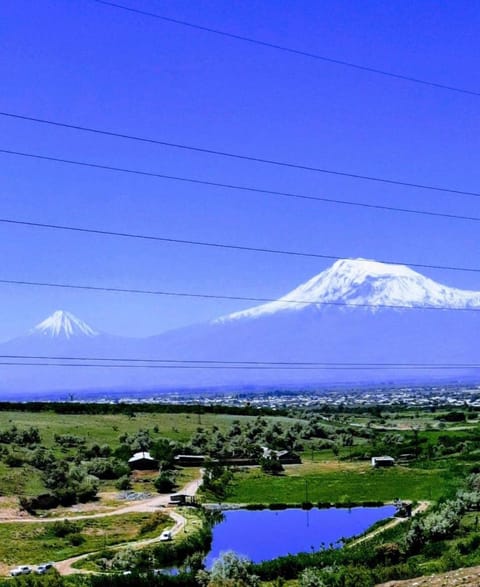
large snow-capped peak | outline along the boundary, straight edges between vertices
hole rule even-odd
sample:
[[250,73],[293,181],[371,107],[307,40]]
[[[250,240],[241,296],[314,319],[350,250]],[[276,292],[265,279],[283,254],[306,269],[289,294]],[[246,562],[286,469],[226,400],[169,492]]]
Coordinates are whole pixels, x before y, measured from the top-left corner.
[[39,334],[48,337],[54,338],[61,337],[69,339],[73,337],[84,336],[92,337],[99,334],[86,323],[69,312],[61,310],[57,310],[50,316],[34,327],[30,334]]
[[338,260],[329,268],[315,276],[276,301],[264,304],[220,318],[217,322],[222,322],[244,318],[254,318],[283,311],[304,309],[310,305],[326,303],[365,306],[374,310],[378,307],[390,306],[403,308],[414,307],[428,307],[457,308],[480,307],[480,292],[457,289],[440,284],[403,265],[383,263],[359,258]]

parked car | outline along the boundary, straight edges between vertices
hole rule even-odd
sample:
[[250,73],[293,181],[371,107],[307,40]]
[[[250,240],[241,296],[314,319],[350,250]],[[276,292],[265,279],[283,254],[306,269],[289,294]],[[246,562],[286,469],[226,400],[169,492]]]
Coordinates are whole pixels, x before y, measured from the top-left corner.
[[22,565],[10,570],[10,575],[13,576],[18,576],[23,575],[30,574],[32,571],[31,567],[26,565]]
[[45,574],[47,571],[53,567],[53,563],[49,562],[50,563],[43,563],[37,566],[35,570],[35,573],[41,575]]
[[171,531],[167,530],[166,530],[164,531],[163,531],[160,537],[160,541],[168,541],[172,540],[172,535]]

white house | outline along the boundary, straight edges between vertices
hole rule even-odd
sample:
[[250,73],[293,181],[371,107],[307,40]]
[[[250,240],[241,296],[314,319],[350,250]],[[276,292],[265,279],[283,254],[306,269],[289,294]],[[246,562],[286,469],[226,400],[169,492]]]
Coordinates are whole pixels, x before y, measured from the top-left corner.
[[153,458],[148,451],[142,451],[134,454],[128,461],[128,463],[131,469],[140,470],[153,470],[157,469],[159,464],[158,461]]

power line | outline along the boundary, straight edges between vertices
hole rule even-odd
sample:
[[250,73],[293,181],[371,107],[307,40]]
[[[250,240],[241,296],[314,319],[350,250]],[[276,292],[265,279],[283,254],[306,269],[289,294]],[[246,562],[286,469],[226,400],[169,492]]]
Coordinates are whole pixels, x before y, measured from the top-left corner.
[[[248,192],[253,193],[298,199],[356,206],[366,208],[442,217],[473,221],[479,221],[478,217],[474,217],[404,208],[362,203],[302,194],[275,190],[270,190],[254,187],[203,180],[182,176],[175,176],[153,172],[88,162],[55,157],[4,149],[0,149],[0,153],[28,158],[103,170],[163,179],[193,184]],[[457,191],[440,188],[430,188],[452,193],[458,195],[480,197],[480,192]]]
[[[44,223],[0,217],[0,223],[38,228],[71,232],[76,232],[104,236],[145,240],[177,244],[232,250],[237,250],[247,252],[258,252],[268,254],[315,258],[330,260],[342,260],[344,257],[333,255],[302,251],[298,251],[241,245],[230,244],[221,242],[201,241],[194,240],[135,233],[114,231],[67,225],[61,225],[48,223]],[[465,272],[472,272],[476,273],[480,272],[480,268],[413,263],[402,261],[383,260],[379,259],[378,262],[389,264],[399,264],[422,269],[432,269]]]
[[0,359],[19,359],[67,361],[89,361],[93,362],[102,361],[106,362],[139,363],[168,364],[172,367],[178,366],[172,364],[187,365],[203,364],[208,365],[224,365],[277,366],[300,366],[323,367],[367,367],[390,368],[402,367],[407,368],[413,367],[424,368],[480,368],[480,363],[427,363],[417,362],[389,363],[385,362],[381,363],[352,362],[310,361],[293,361],[227,360],[209,360],[203,359],[195,360],[175,359],[111,357],[40,355],[8,354],[0,354]]
[[277,302],[283,304],[302,304],[316,306],[325,306],[359,308],[383,308],[413,310],[428,310],[474,312],[480,312],[480,307],[459,307],[416,305],[375,304],[361,303],[351,303],[336,301],[316,301],[292,299],[283,299],[240,296],[170,291],[160,290],[151,290],[131,288],[106,287],[98,286],[50,282],[41,282],[33,281],[0,279],[0,284],[36,287],[46,287],[100,292],[163,296],[235,301],[244,301],[258,303],[262,303]]
[[[330,366],[317,367],[287,366],[266,366],[204,365],[158,365],[146,364],[142,365],[132,364],[75,363],[16,362],[2,361],[0,366],[29,366],[48,367],[105,368],[126,369],[124,368],[139,369],[158,369],[162,370],[171,369],[193,369],[226,370],[230,369],[237,370],[283,370],[308,370],[306,371],[317,370],[352,371],[365,370],[374,371],[385,370],[385,367],[367,366],[344,367]],[[405,366],[403,367],[395,367],[395,370],[447,370],[458,369],[458,367],[446,366],[419,366],[415,367]]]
[[171,142],[132,135],[111,131],[60,122],[51,120],[27,116],[6,112],[0,112],[1,116],[13,118],[81,131],[152,144],[213,155],[275,166],[350,178],[420,189],[430,190],[460,195],[480,196],[480,193],[437,186],[426,184],[422,184],[374,176],[353,173],[276,160],[230,152]]
[[434,88],[480,97],[480,92],[427,80],[406,75],[400,74],[347,61],[328,57],[318,54],[278,44],[201,25],[165,16],[149,11],[129,7],[118,3],[105,0],[92,0],[102,5],[153,18],[166,22],[214,34],[220,36],[281,51],[287,53],[309,58],[357,70],[380,75],[399,80],[415,83]]

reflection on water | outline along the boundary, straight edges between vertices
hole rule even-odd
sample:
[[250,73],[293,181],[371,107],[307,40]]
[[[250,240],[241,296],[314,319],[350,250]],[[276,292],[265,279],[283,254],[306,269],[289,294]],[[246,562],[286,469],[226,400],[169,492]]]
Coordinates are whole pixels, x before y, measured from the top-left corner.
[[322,548],[332,546],[340,546],[339,541],[362,533],[376,522],[393,515],[396,510],[394,506],[383,506],[381,507],[360,507],[348,509],[333,508],[304,510],[300,509],[289,509],[277,511],[265,510],[256,511],[246,510],[234,510],[224,512],[223,519],[213,529],[213,537],[212,548],[206,559],[207,569],[211,566],[212,562],[223,551],[232,550],[247,557],[255,562],[272,559],[282,555],[316,551]]

